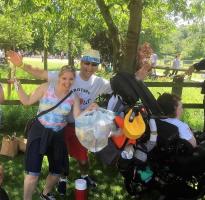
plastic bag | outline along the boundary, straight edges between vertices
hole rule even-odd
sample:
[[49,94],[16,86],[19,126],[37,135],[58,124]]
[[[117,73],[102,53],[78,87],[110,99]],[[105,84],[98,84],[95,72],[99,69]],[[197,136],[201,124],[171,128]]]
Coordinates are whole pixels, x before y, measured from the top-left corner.
[[98,108],[97,110],[85,113],[76,118],[75,123],[75,127],[76,135],[83,146],[92,152],[97,152],[104,148],[108,143],[108,137],[109,137],[111,133],[116,131],[116,126],[114,122],[115,114],[114,112],[102,108]]

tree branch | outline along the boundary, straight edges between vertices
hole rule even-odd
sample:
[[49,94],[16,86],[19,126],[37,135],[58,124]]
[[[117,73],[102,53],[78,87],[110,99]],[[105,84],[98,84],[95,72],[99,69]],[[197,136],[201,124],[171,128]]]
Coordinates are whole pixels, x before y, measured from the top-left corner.
[[109,8],[105,3],[105,1],[103,0],[96,0],[98,6],[104,19],[106,23],[108,28],[109,36],[110,37],[112,41],[113,47],[114,66],[118,68],[120,64],[120,62],[118,58],[120,57],[120,52],[121,46],[120,44],[119,33],[118,29],[113,20],[110,13]]

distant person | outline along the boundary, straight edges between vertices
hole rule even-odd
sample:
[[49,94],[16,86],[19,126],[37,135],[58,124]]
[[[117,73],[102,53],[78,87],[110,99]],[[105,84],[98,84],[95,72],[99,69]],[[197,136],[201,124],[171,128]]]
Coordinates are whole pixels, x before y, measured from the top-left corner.
[[4,92],[1,82],[0,84],[0,102],[1,104],[4,100]]
[[179,137],[186,140],[194,147],[198,146],[197,145],[197,143],[193,133],[188,125],[180,120],[180,118],[183,112],[183,109],[181,99],[177,95],[166,93],[164,93],[158,97],[157,101],[159,105],[164,113],[168,118],[164,119],[161,119],[161,120],[169,123],[176,126],[178,129],[179,133]]
[[[4,92],[1,82],[0,85],[0,105],[4,100]],[[2,124],[2,111],[0,107],[0,127]]]
[[156,76],[156,68],[154,68],[158,65],[157,64],[158,57],[156,53],[152,53],[151,56],[150,60],[151,58],[152,71],[152,75]]
[[0,63],[5,63],[5,55],[4,50],[1,50],[0,48]]
[[180,54],[178,54],[175,56],[175,60],[174,58],[172,66],[173,70],[172,73],[169,75],[172,76],[177,75],[178,71],[179,68],[180,70]]
[[0,200],[9,200],[8,194],[6,192],[2,187],[4,176],[4,172],[3,167],[4,166],[0,165]]
[[42,50],[41,55],[41,61],[44,62],[44,52]]
[[205,70],[205,59],[202,59],[201,61],[194,64],[189,68],[185,74],[190,75],[196,70],[196,71]]
[[63,58],[64,60],[64,52],[62,50],[60,54],[62,60]]
[[4,58],[4,54],[2,50],[0,48],[0,58]]

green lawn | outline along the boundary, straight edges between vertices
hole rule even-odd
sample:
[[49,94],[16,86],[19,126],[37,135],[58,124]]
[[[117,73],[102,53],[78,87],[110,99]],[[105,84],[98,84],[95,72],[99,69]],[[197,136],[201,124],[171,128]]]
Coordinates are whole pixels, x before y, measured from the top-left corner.
[[[94,176],[98,183],[98,187],[94,190],[89,190],[89,198],[87,199],[94,200],[121,200],[130,199],[126,192],[123,185],[123,180],[121,176],[120,176],[115,168],[103,167],[102,164],[95,159],[94,154],[90,154],[90,159],[91,163],[90,172]],[[20,154],[13,159],[11,159],[1,156],[0,157],[0,163],[3,163],[5,170],[5,174],[4,187],[9,194],[11,200],[22,200],[23,185],[24,169],[23,164],[24,154]],[[67,196],[63,198],[57,195],[57,199],[74,199],[74,180],[79,178],[79,173],[78,166],[74,159],[70,159],[70,179],[67,190],[68,191]],[[48,164],[44,158],[43,168],[42,169],[42,174],[36,191],[34,195],[34,200],[39,200],[39,194],[42,190],[45,183],[45,178],[47,174]]]

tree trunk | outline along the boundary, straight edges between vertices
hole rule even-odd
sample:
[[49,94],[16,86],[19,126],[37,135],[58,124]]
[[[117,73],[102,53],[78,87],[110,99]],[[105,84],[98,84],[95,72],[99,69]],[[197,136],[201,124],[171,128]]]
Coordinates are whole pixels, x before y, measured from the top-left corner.
[[104,0],[96,0],[97,3],[103,17],[108,27],[108,33],[110,38],[112,42],[113,48],[113,67],[114,71],[118,71],[120,69],[121,61],[121,56],[122,54],[120,41],[119,36],[118,29],[114,23],[111,16],[108,6],[107,7]]
[[130,17],[126,40],[124,56],[123,57],[123,65],[121,66],[121,70],[124,71],[131,72],[129,73],[134,73],[136,70],[136,65],[135,67],[136,61],[137,50],[138,46],[141,28],[142,15],[142,11],[143,7],[142,0],[130,0],[129,8],[130,12]]
[[72,67],[74,67],[74,58],[72,52],[72,44],[73,43],[69,42],[68,47],[68,65]]
[[47,70],[48,68],[47,57],[48,59],[48,50],[45,46],[44,49],[44,56],[43,60],[44,64],[44,70]]
[[112,19],[109,9],[106,5],[104,0],[96,0],[97,3],[103,17],[108,27],[109,38],[110,37],[111,38],[113,47],[113,59],[114,71],[126,71],[132,73],[136,71],[135,67],[137,50],[141,28],[142,14],[143,4],[143,0],[130,0],[129,6],[130,14],[129,27],[128,25],[127,37],[124,52],[122,52],[123,47],[122,49],[123,44],[120,41],[118,30]]

